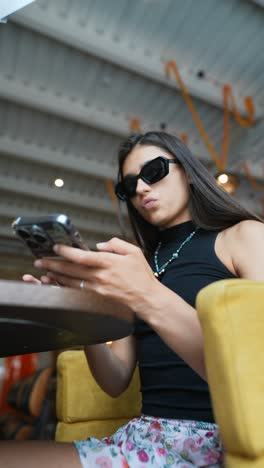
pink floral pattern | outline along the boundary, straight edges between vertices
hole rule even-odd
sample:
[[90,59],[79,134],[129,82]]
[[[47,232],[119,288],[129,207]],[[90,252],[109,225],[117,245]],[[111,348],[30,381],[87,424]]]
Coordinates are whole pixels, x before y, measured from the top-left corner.
[[112,462],[110,458],[105,456],[101,456],[101,457],[96,458],[96,465],[100,467],[101,468],[112,468]]
[[78,451],[83,468],[170,468],[177,467],[181,468],[200,467],[218,468],[223,466],[223,450],[216,424],[200,422],[157,418],[143,416],[134,419],[120,429],[112,436],[99,440],[92,437],[84,441],[74,443]]

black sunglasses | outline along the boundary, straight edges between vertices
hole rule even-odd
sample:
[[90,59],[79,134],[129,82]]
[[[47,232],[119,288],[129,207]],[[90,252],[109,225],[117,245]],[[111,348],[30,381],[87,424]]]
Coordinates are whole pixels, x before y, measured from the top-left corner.
[[159,181],[165,177],[169,172],[169,163],[178,163],[178,161],[160,156],[146,163],[142,168],[139,174],[135,176],[131,175],[126,176],[123,180],[116,184],[115,189],[115,193],[118,198],[122,201],[126,201],[135,196],[136,195],[136,191],[138,179],[142,179],[146,183],[151,185]]

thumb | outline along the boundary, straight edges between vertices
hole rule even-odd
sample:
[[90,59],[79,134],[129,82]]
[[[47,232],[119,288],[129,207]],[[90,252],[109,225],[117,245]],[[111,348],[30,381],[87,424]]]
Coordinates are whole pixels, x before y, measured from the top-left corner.
[[101,251],[108,252],[116,253],[121,255],[125,255],[133,253],[135,253],[138,249],[139,248],[130,243],[118,238],[112,238],[107,242],[97,243],[96,245],[97,249]]

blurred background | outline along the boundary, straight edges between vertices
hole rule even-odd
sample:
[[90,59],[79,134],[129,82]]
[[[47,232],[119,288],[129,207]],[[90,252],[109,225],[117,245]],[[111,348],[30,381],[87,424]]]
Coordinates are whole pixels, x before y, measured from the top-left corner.
[[69,215],[92,249],[97,242],[121,235],[113,195],[113,185],[116,175],[116,154],[120,142],[132,132],[162,129],[180,136],[214,175],[221,174],[220,181],[242,204],[260,214],[264,215],[264,163],[263,159],[264,99],[264,1],[248,0],[67,0],[36,0],[8,17],[7,22],[0,25],[0,278],[20,279],[24,272],[32,271],[32,258],[21,242],[14,237],[10,225],[16,216],[39,215],[62,212]]

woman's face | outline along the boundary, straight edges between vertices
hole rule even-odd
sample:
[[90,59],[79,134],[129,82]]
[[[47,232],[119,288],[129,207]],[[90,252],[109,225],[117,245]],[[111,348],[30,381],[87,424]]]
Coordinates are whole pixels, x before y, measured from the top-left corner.
[[[151,185],[146,184],[142,179],[138,179],[136,192],[135,196],[131,198],[131,202],[136,209],[145,220],[160,229],[164,229],[189,220],[191,219],[190,212],[188,207],[189,195],[189,185],[184,170],[177,164],[169,164],[169,174],[159,181]],[[130,175],[138,175],[143,165],[147,162],[161,156],[169,159],[173,159],[172,155],[159,147],[142,145],[134,148],[127,157],[123,165],[123,177]]]

